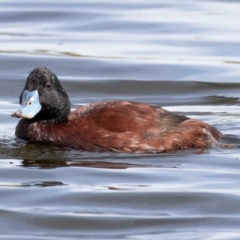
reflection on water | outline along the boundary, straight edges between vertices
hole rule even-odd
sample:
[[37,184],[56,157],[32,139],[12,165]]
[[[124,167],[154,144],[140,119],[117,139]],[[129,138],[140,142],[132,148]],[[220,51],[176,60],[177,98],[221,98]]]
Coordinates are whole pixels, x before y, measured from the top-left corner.
[[240,5],[238,1],[217,0],[213,1],[158,1],[154,0],[128,1],[86,1],[82,0],[62,1],[0,1],[0,8],[0,159],[0,239],[77,239],[81,238],[106,239],[239,239],[240,212],[239,207],[239,171],[240,167],[239,148],[229,150],[216,148],[175,151],[162,154],[123,154],[82,152],[66,148],[27,143],[14,137],[14,131],[18,120],[9,116],[19,108],[18,98],[29,72],[37,66],[46,66],[58,75],[72,102],[72,108],[98,101],[116,99],[140,101],[158,106],[163,106],[169,110],[205,121],[217,127],[226,135],[221,141],[240,145],[239,95],[240,57],[239,38],[239,17]]

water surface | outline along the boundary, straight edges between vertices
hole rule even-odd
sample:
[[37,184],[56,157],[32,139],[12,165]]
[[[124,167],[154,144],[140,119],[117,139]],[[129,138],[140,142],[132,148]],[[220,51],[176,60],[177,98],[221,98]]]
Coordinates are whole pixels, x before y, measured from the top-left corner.
[[217,127],[226,135],[225,141],[240,144],[239,100],[240,52],[240,3],[236,1],[175,1],[157,1],[151,0],[131,1],[71,1],[0,1],[0,175],[0,239],[78,239],[82,238],[105,239],[240,239],[240,198],[239,179],[240,153],[239,149],[197,149],[171,152],[162,154],[140,154],[87,153],[65,148],[27,143],[14,137],[14,131],[18,120],[9,116],[18,108],[18,98],[27,76],[32,69],[39,66],[46,66],[57,74],[70,97],[73,109],[88,103],[114,99],[122,99],[143,102],[164,107],[172,111],[202,120]]

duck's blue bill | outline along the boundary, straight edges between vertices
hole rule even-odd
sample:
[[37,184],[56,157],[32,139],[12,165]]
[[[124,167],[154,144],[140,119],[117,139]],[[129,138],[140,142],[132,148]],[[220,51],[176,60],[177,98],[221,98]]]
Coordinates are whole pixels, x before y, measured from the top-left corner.
[[25,118],[30,119],[34,117],[41,109],[41,105],[39,101],[39,95],[37,90],[31,92],[27,90],[26,89],[23,93],[22,98],[21,108],[16,112],[12,115],[12,116],[20,118]]

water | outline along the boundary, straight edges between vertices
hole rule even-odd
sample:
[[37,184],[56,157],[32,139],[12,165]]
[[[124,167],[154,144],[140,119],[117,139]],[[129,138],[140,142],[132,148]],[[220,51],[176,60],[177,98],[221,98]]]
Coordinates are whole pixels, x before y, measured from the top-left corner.
[[58,75],[71,100],[73,109],[87,103],[115,99],[140,101],[159,106],[195,118],[200,119],[217,127],[226,135],[225,141],[240,144],[239,95],[240,57],[240,1],[161,0],[97,1],[0,1],[0,168],[0,239],[78,239],[82,238],[103,239],[240,239],[240,194],[239,183],[240,153],[239,149],[214,149],[177,151],[161,154],[136,154],[90,153],[52,146],[29,144],[14,137],[14,130],[18,120],[9,116],[18,108],[18,98],[29,72],[37,66],[46,66]]

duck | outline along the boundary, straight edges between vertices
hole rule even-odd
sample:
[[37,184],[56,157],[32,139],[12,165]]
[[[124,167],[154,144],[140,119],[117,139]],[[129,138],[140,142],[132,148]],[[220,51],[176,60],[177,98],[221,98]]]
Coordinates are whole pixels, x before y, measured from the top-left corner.
[[203,148],[219,146],[219,141],[223,135],[218,129],[202,121],[172,112],[158,106],[154,106],[139,102],[120,100],[115,100],[88,104],[71,111],[71,105],[68,95],[62,86],[57,76],[49,69],[45,67],[38,67],[31,71],[27,79],[24,87],[19,97],[20,109],[13,113],[11,117],[21,118],[16,127],[15,134],[17,138],[23,139],[30,143],[38,143],[70,148],[90,152],[106,152],[129,153],[161,153],[176,150],[196,148]]

